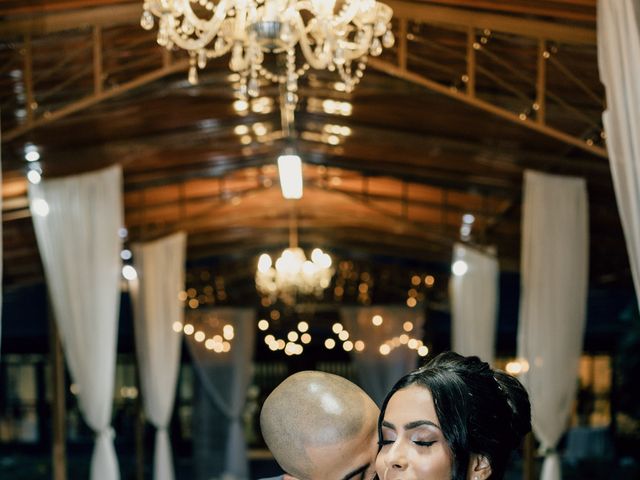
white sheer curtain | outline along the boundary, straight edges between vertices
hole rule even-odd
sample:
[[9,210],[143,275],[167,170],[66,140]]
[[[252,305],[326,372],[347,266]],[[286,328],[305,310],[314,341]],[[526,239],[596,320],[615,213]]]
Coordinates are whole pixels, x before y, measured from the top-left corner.
[[[376,403],[380,406],[386,395],[398,379],[416,367],[418,356],[415,349],[411,349],[406,345],[399,343],[399,337],[405,333],[409,338],[422,339],[424,320],[424,314],[420,309],[401,306],[373,306],[369,307],[340,307],[340,314],[345,328],[349,333],[349,339],[353,342],[360,340],[364,342],[366,348],[361,352],[353,351],[351,356],[356,367],[362,387]],[[395,346],[387,355],[380,354],[380,346],[395,339]],[[373,324],[372,320],[375,315],[382,317],[382,323],[378,326]],[[411,330],[407,332],[403,329],[405,322],[409,322],[413,325]]]
[[588,209],[585,180],[577,178],[562,177],[527,171],[525,177],[523,211],[521,277],[521,298],[518,334],[518,355],[530,368],[521,378],[529,393],[532,405],[533,429],[546,456],[541,476],[542,480],[557,480],[561,478],[560,459],[555,450],[558,442],[565,429],[576,393],[579,359],[582,349],[585,323],[588,276]]
[[178,296],[185,287],[185,267],[186,233],[180,232],[152,242],[132,245],[134,263],[138,277],[129,284],[134,310],[135,337],[144,408],[149,420],[156,428],[154,463],[154,480],[173,480],[175,477],[171,452],[171,445],[167,429],[173,410],[177,378],[179,368],[182,338],[182,332],[176,333],[173,328],[174,324],[183,325],[184,307]]
[[486,362],[493,364],[495,353],[495,343],[497,319],[497,309],[499,290],[499,266],[495,254],[486,253],[464,244],[456,243],[453,250],[452,265],[457,261],[462,261],[466,263],[467,269],[465,273],[461,275],[451,274],[449,287],[451,302],[452,334],[452,350],[464,355],[476,355]]
[[249,480],[248,458],[242,416],[245,405],[247,391],[253,376],[252,362],[255,338],[255,310],[244,308],[219,308],[193,315],[194,320],[200,317],[194,324],[196,331],[202,330],[208,339],[223,334],[224,325],[231,325],[233,329],[230,353],[217,353],[206,348],[206,342],[197,342],[194,334],[186,337],[190,352],[194,361],[194,367],[208,397],[224,414],[230,422],[223,477],[228,479]]
[[119,165],[99,171],[65,178],[46,180],[37,185],[29,184],[30,205],[38,245],[65,356],[73,382],[79,387],[78,400],[84,419],[96,434],[95,446],[92,457],[90,479],[95,480],[108,480],[119,479],[119,468],[113,445],[113,431],[110,426],[112,409],[120,294],[121,240],[117,231],[123,224],[122,187],[122,173]]
[[607,137],[607,147],[616,197],[626,241],[637,298],[640,298],[640,3],[636,0],[599,0],[597,16],[598,30],[598,57],[600,77],[606,89],[607,109],[603,114],[603,121]]

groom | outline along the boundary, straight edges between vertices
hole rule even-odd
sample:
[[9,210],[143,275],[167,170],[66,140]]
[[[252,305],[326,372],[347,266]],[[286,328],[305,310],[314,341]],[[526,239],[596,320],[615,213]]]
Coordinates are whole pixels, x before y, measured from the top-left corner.
[[345,480],[372,478],[375,471],[375,458],[377,451],[377,423],[379,409],[366,393],[357,386],[342,377],[318,371],[304,371],[295,374],[284,380],[266,399],[261,412],[260,421],[262,433],[266,443],[280,467],[286,472],[284,476],[266,480],[324,480],[328,479]]

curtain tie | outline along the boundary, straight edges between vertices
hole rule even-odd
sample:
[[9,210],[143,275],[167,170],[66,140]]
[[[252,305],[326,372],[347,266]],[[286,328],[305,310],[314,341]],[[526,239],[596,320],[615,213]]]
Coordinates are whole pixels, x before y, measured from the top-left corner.
[[109,426],[104,429],[100,431],[96,432],[96,440],[103,438],[113,441],[115,437],[115,433],[114,429],[110,426]]
[[558,454],[558,452],[557,448],[553,447],[545,447],[541,446],[538,451],[540,455],[546,457],[554,454]]

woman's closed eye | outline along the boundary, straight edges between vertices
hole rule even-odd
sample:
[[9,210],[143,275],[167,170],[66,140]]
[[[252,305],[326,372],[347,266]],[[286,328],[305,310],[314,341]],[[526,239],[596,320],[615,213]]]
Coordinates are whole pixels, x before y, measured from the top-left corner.
[[414,440],[413,443],[419,446],[427,447],[431,447],[432,445],[436,443],[436,441],[428,441],[418,440]]

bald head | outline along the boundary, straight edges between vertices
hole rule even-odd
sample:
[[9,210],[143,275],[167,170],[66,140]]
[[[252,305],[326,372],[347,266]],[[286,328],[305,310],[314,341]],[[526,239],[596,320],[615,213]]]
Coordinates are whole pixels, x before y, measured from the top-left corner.
[[[328,478],[327,471],[332,468],[341,468],[343,462],[345,471],[341,478],[350,472],[348,464],[362,460],[363,466],[370,457],[375,442],[378,408],[365,392],[351,382],[339,376],[317,371],[303,371],[288,377],[269,395],[262,408],[260,419],[262,433],[266,443],[276,460],[287,473],[301,479]],[[362,465],[353,465],[356,469]]]

